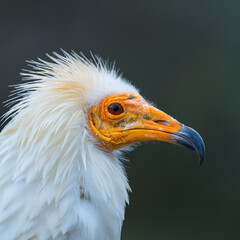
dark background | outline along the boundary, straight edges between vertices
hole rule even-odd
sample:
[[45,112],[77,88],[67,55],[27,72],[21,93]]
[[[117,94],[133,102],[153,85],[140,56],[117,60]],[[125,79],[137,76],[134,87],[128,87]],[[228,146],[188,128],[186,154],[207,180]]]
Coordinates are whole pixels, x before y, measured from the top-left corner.
[[[176,0],[142,1],[138,0],[104,1],[99,0],[89,1],[59,1],[8,0],[0,2],[0,74],[1,78],[0,103],[8,99],[9,90],[8,85],[20,83],[19,71],[27,67],[25,61],[39,57],[46,59],[45,53],[60,52],[60,48],[82,52],[88,56],[90,50],[106,59],[115,60],[125,77],[142,90],[143,96],[156,103],[159,108],[200,132],[205,141],[207,149],[205,161],[199,168],[196,154],[179,147],[164,143],[145,143],[127,156],[131,159],[128,171],[131,186],[134,192],[130,194],[130,204],[127,208],[123,230],[122,239],[129,240],[161,239],[166,240],[203,240],[240,239],[240,172],[239,149],[239,122],[240,118],[239,103],[240,74],[239,70],[240,42],[240,0],[223,1],[219,0]],[[1,105],[1,114],[8,110]]]

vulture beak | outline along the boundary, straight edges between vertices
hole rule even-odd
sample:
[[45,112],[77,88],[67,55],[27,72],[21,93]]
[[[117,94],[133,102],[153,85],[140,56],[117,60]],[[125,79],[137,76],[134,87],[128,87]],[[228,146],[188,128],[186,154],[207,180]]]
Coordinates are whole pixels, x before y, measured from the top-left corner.
[[195,130],[180,123],[169,115],[147,103],[140,95],[126,94],[120,95],[110,96],[103,101],[100,106],[94,106],[90,111],[89,117],[90,125],[94,135],[98,137],[100,145],[106,149],[119,149],[138,142],[153,140],[158,140],[171,143],[185,147],[198,153],[201,165],[203,160],[205,151],[205,146],[202,138]]
[[172,134],[172,143],[173,143],[191,150],[197,152],[199,157],[199,164],[201,165],[203,161],[205,152],[205,146],[204,142],[202,138],[199,134],[198,132],[191,128],[183,125],[180,130],[180,131],[173,133]]

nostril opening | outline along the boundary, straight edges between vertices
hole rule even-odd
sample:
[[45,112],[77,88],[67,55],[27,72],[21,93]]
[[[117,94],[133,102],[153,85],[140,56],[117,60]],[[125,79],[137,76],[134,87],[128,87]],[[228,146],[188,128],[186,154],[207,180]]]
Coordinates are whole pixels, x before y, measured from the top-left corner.
[[153,121],[155,122],[162,125],[170,126],[170,121],[168,120],[157,120]]

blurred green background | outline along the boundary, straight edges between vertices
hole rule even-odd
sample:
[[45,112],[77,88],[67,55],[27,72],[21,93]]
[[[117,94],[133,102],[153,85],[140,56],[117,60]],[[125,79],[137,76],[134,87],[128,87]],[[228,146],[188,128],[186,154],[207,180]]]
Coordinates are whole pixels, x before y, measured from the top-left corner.
[[[60,52],[60,47],[67,51],[72,49],[77,52],[81,51],[88,57],[90,50],[106,59],[116,60],[116,64],[128,79],[141,90],[142,95],[155,103],[158,107],[183,123],[199,131],[205,141],[207,150],[204,164],[199,168],[197,154],[166,143],[144,143],[128,156],[130,162],[127,170],[131,186],[133,191],[130,195],[130,206],[127,207],[122,236],[123,240],[161,239],[166,240],[206,240],[240,239],[240,188],[239,129],[240,116],[239,105],[240,73],[239,69],[240,45],[240,0],[204,0],[200,1],[188,0],[160,0],[156,1],[124,0],[119,1],[107,0],[79,1],[9,0],[0,2],[0,70],[1,78],[0,103],[8,99],[9,91],[8,85],[20,83],[19,71],[23,68],[27,68],[25,61],[39,57],[46,59],[45,53]],[[8,110],[1,105],[1,115]]]

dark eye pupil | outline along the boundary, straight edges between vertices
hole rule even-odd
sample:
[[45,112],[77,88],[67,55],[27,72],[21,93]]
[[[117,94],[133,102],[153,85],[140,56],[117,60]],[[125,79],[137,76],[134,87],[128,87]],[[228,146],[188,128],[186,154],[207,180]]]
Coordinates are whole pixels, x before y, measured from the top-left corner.
[[113,103],[109,105],[107,109],[110,114],[114,115],[118,115],[124,112],[124,110],[121,104],[117,103]]
[[119,108],[118,106],[115,106],[111,109],[114,109],[112,110],[116,112],[120,109]]

